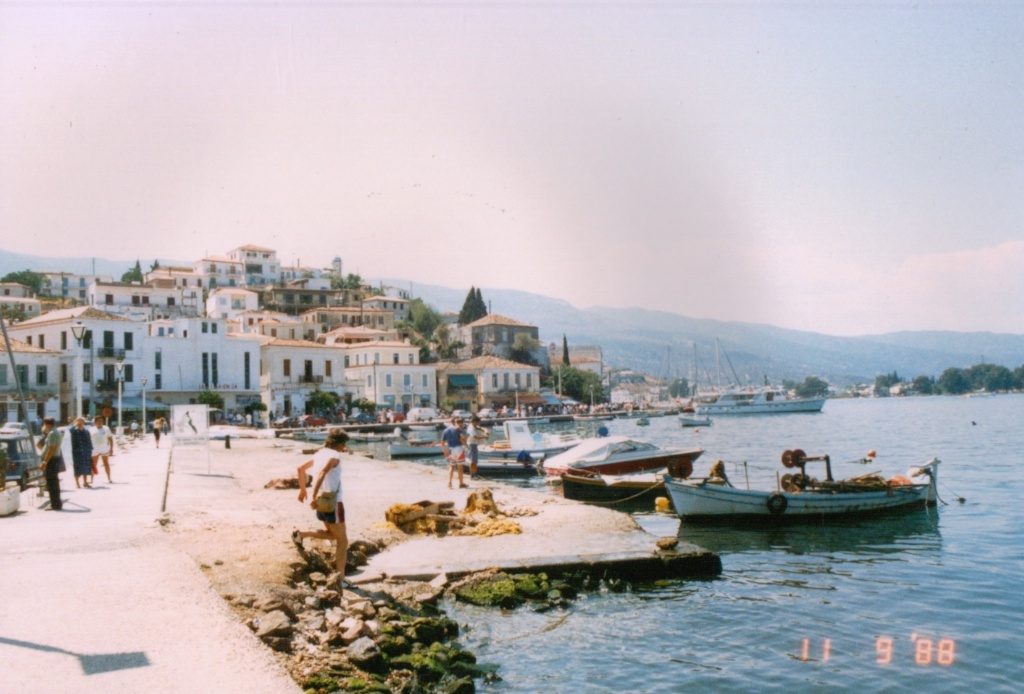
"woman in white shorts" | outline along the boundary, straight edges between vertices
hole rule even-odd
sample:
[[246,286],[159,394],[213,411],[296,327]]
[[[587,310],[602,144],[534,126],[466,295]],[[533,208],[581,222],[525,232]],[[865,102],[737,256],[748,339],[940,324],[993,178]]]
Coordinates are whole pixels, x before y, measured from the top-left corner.
[[112,483],[111,479],[109,457],[113,455],[114,449],[114,438],[111,429],[106,425],[104,416],[97,416],[94,421],[95,425],[91,431],[92,450],[92,473],[93,479],[98,473],[98,461],[101,460],[109,483]]

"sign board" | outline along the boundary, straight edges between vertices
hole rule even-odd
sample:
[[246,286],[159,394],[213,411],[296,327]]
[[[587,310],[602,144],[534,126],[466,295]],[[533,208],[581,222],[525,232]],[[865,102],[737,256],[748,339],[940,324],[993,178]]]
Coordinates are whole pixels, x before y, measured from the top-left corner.
[[207,447],[209,442],[208,424],[209,420],[208,405],[202,404],[190,404],[186,405],[172,405],[171,410],[171,417],[174,447],[180,446]]

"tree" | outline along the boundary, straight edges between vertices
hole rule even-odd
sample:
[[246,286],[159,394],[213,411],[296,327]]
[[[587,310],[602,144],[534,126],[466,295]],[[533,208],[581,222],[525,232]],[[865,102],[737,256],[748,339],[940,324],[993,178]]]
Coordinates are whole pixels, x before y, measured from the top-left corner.
[[562,364],[566,366],[570,366],[571,364],[567,342],[566,336],[563,332],[563,345]]
[[160,268],[160,264],[158,259],[155,259],[151,265],[151,272],[154,271],[158,270]]
[[962,369],[954,367],[949,367],[939,377],[938,384],[944,394],[957,395],[966,393],[971,390],[971,386],[970,382],[966,377]]
[[459,349],[465,347],[464,343],[454,338],[451,332],[449,324],[442,323],[436,327],[434,338],[439,358],[446,360],[451,360],[456,358]]
[[124,273],[121,278],[121,283],[129,283],[136,282],[141,283],[143,280],[143,276],[140,261],[137,260],[134,268]]
[[43,276],[30,270],[27,270],[11,272],[0,278],[0,282],[9,282],[21,284],[31,289],[34,293],[39,294],[41,293],[43,281]]
[[199,394],[196,400],[198,404],[205,404],[212,408],[222,410],[224,406],[224,400],[222,396],[216,392],[208,389],[204,389]]
[[428,338],[434,334],[438,326],[443,322],[443,318],[435,309],[418,298],[410,300],[409,311],[409,322],[412,328],[421,335]]
[[797,397],[806,398],[827,396],[829,389],[829,384],[825,381],[817,377],[810,376],[805,379],[803,383],[796,385],[794,391]]
[[309,394],[306,400],[306,408],[308,413],[329,413],[334,411],[338,407],[339,398],[337,394],[327,391],[323,391],[317,388]]
[[539,341],[531,337],[526,333],[518,333],[510,350],[509,356],[512,361],[524,364],[534,365],[535,361],[532,354],[540,347]]
[[601,378],[598,374],[589,371],[585,371],[572,367],[563,367],[561,368],[562,390],[562,395],[567,396],[581,402],[589,403],[592,395],[595,403],[606,401]]
[[914,378],[911,385],[913,391],[921,395],[932,395],[936,390],[936,385],[934,379],[927,376],[921,375]]
[[978,364],[967,369],[964,374],[974,390],[983,390],[990,392],[1009,391],[1013,386],[1013,373],[1005,367],[993,364]]
[[17,322],[25,320],[27,316],[22,308],[12,305],[4,304],[0,304],[0,314],[9,322]]
[[898,375],[895,371],[889,374],[880,375],[876,377],[874,389],[876,396],[883,397],[887,397],[889,394],[889,389],[893,386],[901,382]]
[[686,378],[676,378],[670,382],[668,388],[670,397],[675,398],[680,398],[690,396],[690,387]]
[[458,321],[459,325],[466,325],[475,321],[487,315],[487,309],[479,289],[471,287],[467,295],[459,314]]

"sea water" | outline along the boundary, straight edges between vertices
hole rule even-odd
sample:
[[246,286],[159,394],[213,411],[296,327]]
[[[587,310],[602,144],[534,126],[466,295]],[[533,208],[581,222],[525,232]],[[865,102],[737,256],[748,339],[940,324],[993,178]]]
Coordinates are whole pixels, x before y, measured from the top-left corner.
[[[444,608],[465,627],[460,640],[485,663],[497,664],[501,682],[477,685],[481,692],[700,692],[827,691],[1018,692],[1024,690],[1024,535],[1022,456],[1024,452],[1024,395],[997,396],[830,400],[821,414],[721,417],[698,431],[682,428],[675,417],[653,418],[649,427],[637,427],[633,419],[602,423],[612,430],[664,445],[704,447],[697,474],[721,458],[734,485],[774,489],[783,450],[801,448],[809,455],[830,454],[835,478],[878,472],[888,477],[935,457],[940,459],[939,491],[943,501],[936,509],[887,519],[763,530],[686,526],[673,516],[649,512],[633,516],[653,537],[676,536],[719,553],[724,570],[716,580],[673,581],[634,587],[623,593],[597,591],[586,595],[566,609],[539,614],[524,608],[504,612],[448,602]],[[807,472],[821,478],[825,472],[810,463]],[[869,463],[860,462],[871,449],[878,455]]]

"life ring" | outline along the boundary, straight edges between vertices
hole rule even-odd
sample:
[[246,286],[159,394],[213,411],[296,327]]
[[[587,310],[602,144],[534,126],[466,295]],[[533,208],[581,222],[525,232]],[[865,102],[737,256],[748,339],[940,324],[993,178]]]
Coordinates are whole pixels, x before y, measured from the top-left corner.
[[772,515],[780,515],[784,513],[788,506],[788,500],[782,494],[776,493],[770,496],[767,500],[767,508]]

